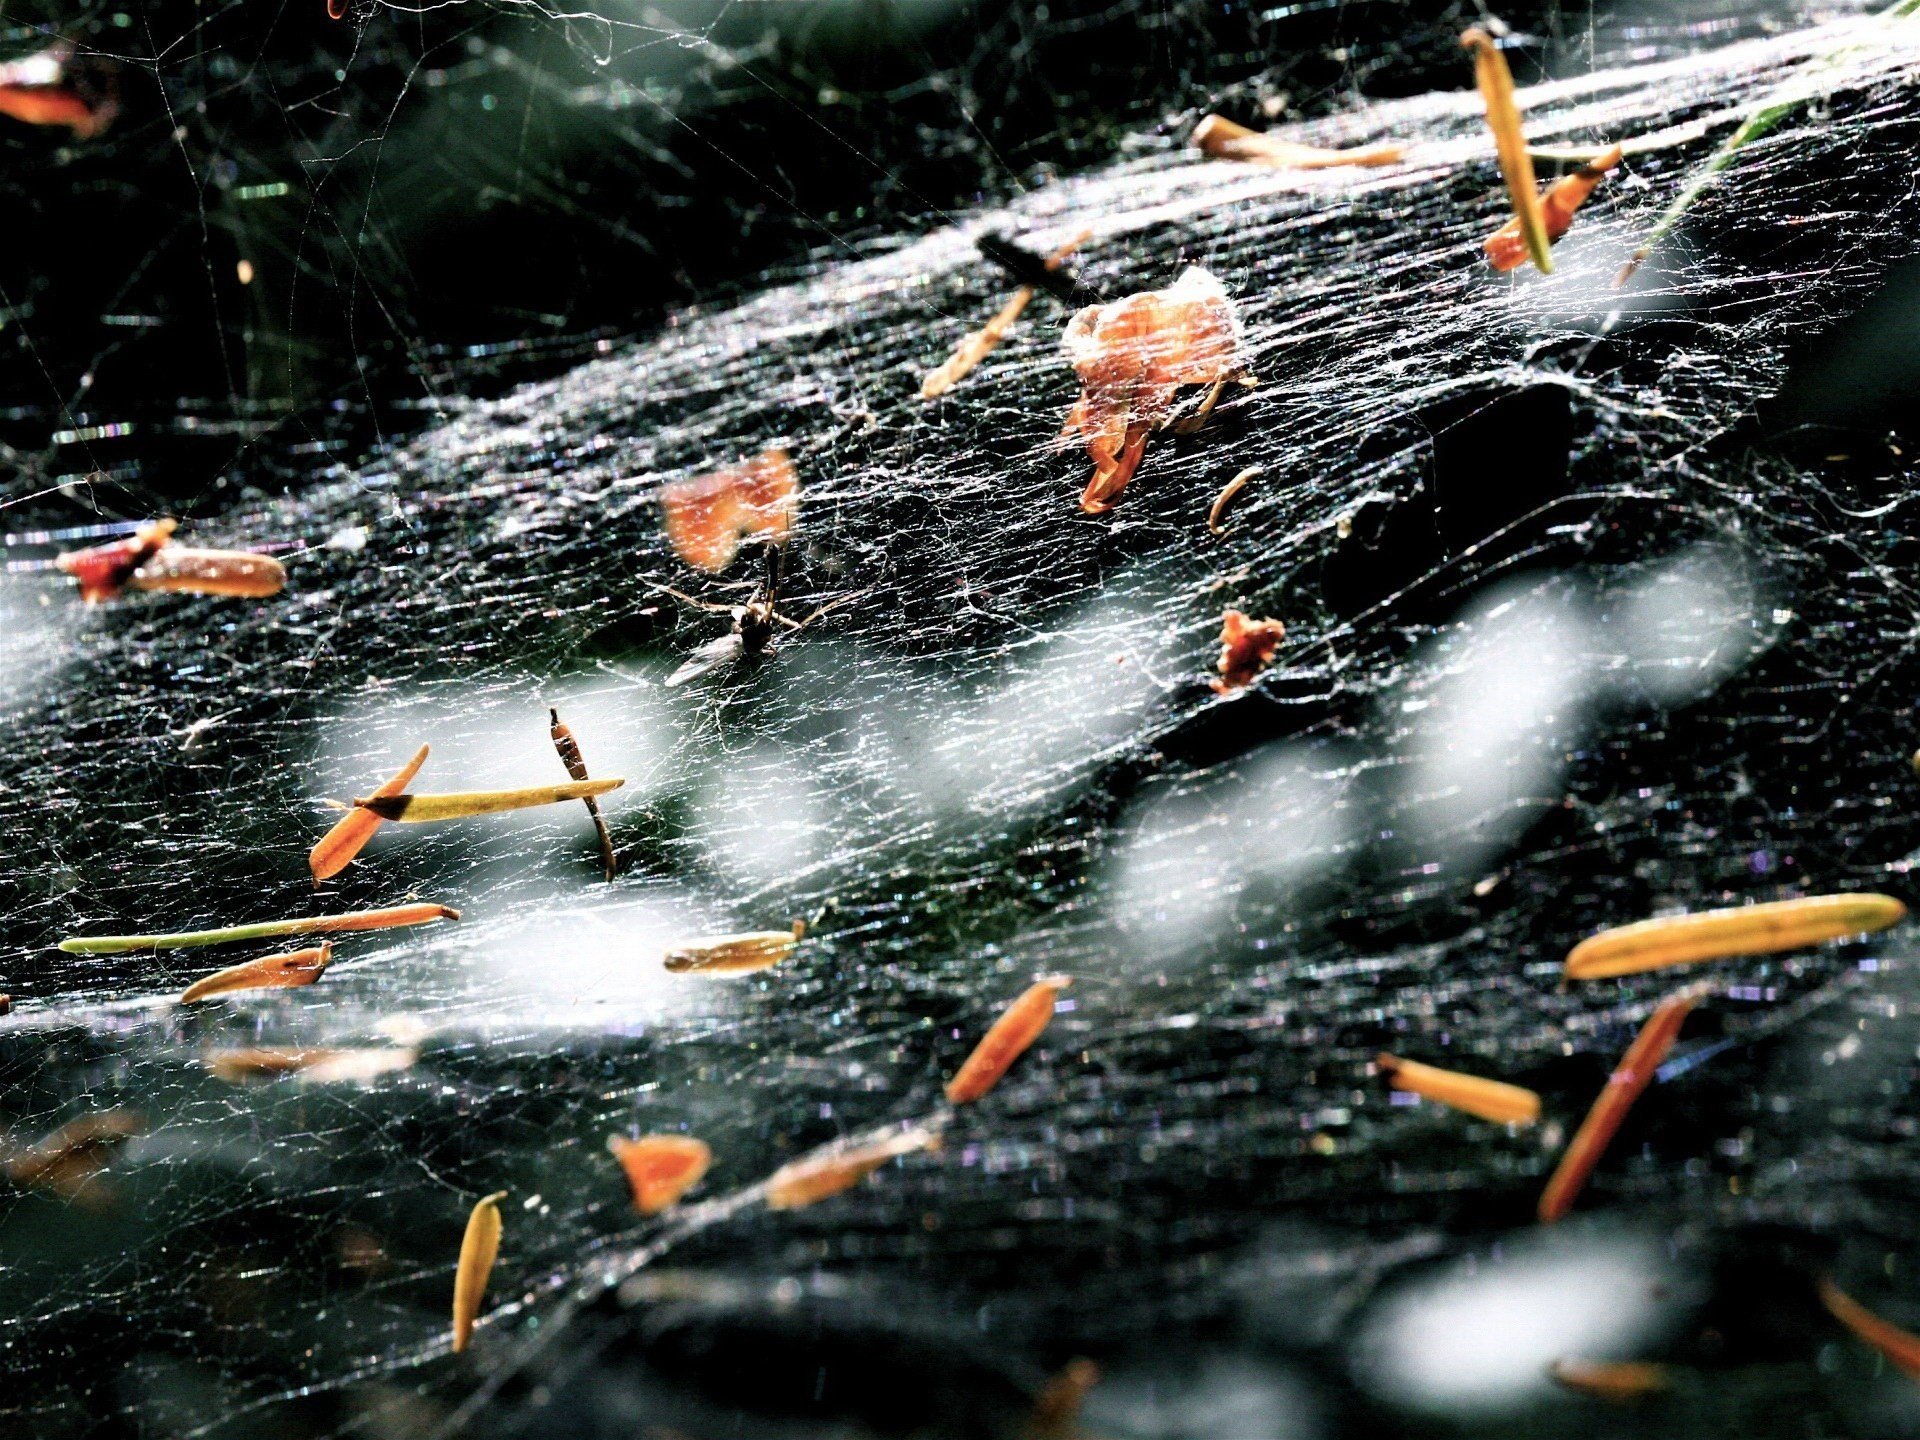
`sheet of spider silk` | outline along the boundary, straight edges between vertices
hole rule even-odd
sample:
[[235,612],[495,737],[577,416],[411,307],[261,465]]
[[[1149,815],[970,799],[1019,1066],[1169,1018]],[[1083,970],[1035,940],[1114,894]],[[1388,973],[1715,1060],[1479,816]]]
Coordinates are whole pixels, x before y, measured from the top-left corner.
[[[1823,31],[1555,85],[1529,97],[1536,138],[1656,137],[1582,214],[1547,281],[1494,279],[1474,253],[1501,208],[1476,100],[1467,90],[1367,109],[1306,139],[1408,141],[1403,168],[1294,176],[1161,154],[1051,186],[981,223],[1049,239],[1091,225],[1084,275],[1115,294],[1205,263],[1240,300],[1261,384],[1194,439],[1161,438],[1112,517],[1074,512],[1085,461],[1050,445],[1075,391],[1045,305],[946,402],[914,399],[918,377],[1002,298],[961,229],[812,276],[461,416],[323,492],[197,525],[198,541],[304,536],[285,596],[264,605],[160,597],[88,613],[9,589],[4,772],[5,1121],[17,1143],[113,1105],[147,1119],[81,1206],[19,1192],[0,1209],[7,1424],[18,1434],[636,1434],[1011,1434],[1039,1377],[1073,1352],[1104,1362],[1088,1425],[1112,1435],[1675,1433],[1900,1433],[1916,1402],[1819,1316],[1807,1278],[1818,1269],[1910,1322],[1915,1197],[1910,938],[1717,967],[1720,989],[1563,1227],[1528,1228],[1545,1169],[1668,975],[1560,989],[1564,948],[1603,923],[1792,891],[1904,887],[1913,834],[1911,478],[1901,445],[1789,445],[1751,418],[1802,342],[1864,301],[1904,257],[1917,116],[1906,40],[1845,53],[1819,83],[1826,98],[1738,164],[1624,299],[1608,280],[1734,113],[1839,42]],[[785,440],[806,484],[789,610],[860,592],[762,665],[668,692],[661,679],[724,622],[648,590],[649,579],[738,600],[677,570],[659,537],[657,486]],[[1036,971],[1075,975],[1070,1006],[1001,1088],[952,1124],[945,1144],[812,1211],[777,1215],[733,1199],[808,1145],[928,1113],[973,1038]],[[434,789],[559,781],[546,708],[557,704],[595,773],[627,777],[607,808],[628,872],[609,888],[578,807],[382,835],[318,896],[303,863],[334,799],[366,792],[425,741]],[[461,906],[459,925],[346,939],[320,985],[181,1012],[168,997],[237,953],[62,957],[64,934],[180,929],[413,898]],[[1367,1069],[1380,1047],[1538,1087],[1551,1123],[1517,1135],[1390,1099]],[[362,1085],[224,1084],[202,1062],[212,1046],[418,1044],[418,1064]],[[603,1146],[608,1133],[685,1129],[714,1148],[704,1209],[641,1223]],[[464,1359],[442,1354],[451,1269],[469,1204],[508,1191],[491,1320]],[[1560,1356],[1661,1358],[1690,1369],[1671,1397],[1617,1420],[1547,1391],[1541,1367]],[[727,984],[665,974],[669,941],[799,919],[812,929],[787,967]],[[1226,605],[1287,621],[1281,660],[1255,693],[1223,704],[1204,685]],[[1201,522],[1215,489],[1249,462],[1266,466],[1216,540]],[[1844,328],[1813,379],[1847,364]]]

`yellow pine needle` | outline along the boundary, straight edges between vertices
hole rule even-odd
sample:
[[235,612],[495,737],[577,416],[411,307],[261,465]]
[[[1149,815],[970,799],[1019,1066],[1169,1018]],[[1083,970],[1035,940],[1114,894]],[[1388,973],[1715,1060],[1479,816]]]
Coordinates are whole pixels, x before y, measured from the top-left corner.
[[401,823],[427,823],[577,801],[598,796],[623,786],[624,778],[610,778],[498,791],[399,794],[388,796],[357,797],[352,803],[385,819]]
[[1522,1087],[1402,1059],[1382,1051],[1375,1063],[1394,1089],[1411,1093],[1496,1123],[1526,1126],[1537,1122],[1541,1113],[1540,1096]]
[[770,968],[788,959],[805,932],[805,923],[797,920],[789,931],[750,932],[697,939],[668,950],[662,962],[670,972],[721,975],[747,974]]
[[470,1214],[460,1250],[456,1271],[452,1312],[452,1351],[459,1354],[467,1348],[500,1244],[503,1226],[498,1204],[509,1192],[501,1191],[486,1196],[475,1204]]
[[1903,919],[1908,911],[1902,902],[1885,894],[1862,893],[1811,897],[1645,920],[1603,931],[1574,946],[1565,959],[1564,974],[1570,980],[1609,978],[1687,963],[1779,952],[1886,929]]
[[1526,142],[1510,69],[1490,35],[1477,27],[1465,31],[1460,44],[1473,53],[1476,84],[1484,101],[1489,128],[1494,138],[1499,164],[1530,259],[1543,274],[1552,273],[1550,248],[1531,156]]
[[59,943],[63,952],[81,954],[121,953],[138,950],[187,948],[308,934],[352,932],[401,927],[461,918],[459,910],[435,903],[417,903],[374,910],[248,924],[203,931],[143,935],[72,937]]

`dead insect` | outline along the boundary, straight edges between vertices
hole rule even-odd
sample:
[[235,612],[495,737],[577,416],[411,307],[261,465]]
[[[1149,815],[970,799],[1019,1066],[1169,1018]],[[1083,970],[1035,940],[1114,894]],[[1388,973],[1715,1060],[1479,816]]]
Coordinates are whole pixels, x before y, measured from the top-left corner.
[[1292,169],[1316,169],[1344,166],[1374,167],[1395,164],[1403,158],[1403,146],[1391,143],[1340,150],[1326,149],[1289,141],[1249,129],[1211,113],[1193,131],[1190,142],[1211,157]]
[[105,1168],[110,1152],[145,1130],[144,1118],[130,1109],[114,1109],[77,1117],[32,1146],[18,1151],[5,1161],[5,1175],[16,1185],[47,1190],[67,1200],[72,1200]]
[[171,540],[178,523],[170,519],[144,525],[129,538],[56,556],[55,567],[73,576],[79,583],[83,602],[94,604],[115,599],[127,588],[265,599],[285,588],[285,568],[272,557],[251,552],[206,550],[174,545]]
[[1060,993],[1073,983],[1069,977],[1055,976],[1036,981],[998,1018],[944,1089],[948,1100],[955,1105],[972,1103],[990,1092],[1017,1059],[1035,1042],[1051,1021]]
[[863,592],[840,597],[819,606],[798,622],[780,613],[777,608],[783,561],[779,548],[767,547],[764,576],[753,596],[744,604],[730,606],[702,600],[665,585],[649,582],[652,588],[694,608],[732,616],[731,631],[696,648],[689,658],[666,679],[665,685],[672,689],[737,662],[755,662],[774,653],[773,641],[779,625],[796,634],[832,610],[859,597]]
[[1221,634],[1221,652],[1217,665],[1221,677],[1210,682],[1214,691],[1224,697],[1247,687],[1267,668],[1285,635],[1285,627],[1281,621],[1264,619],[1256,620],[1235,609],[1224,611]]
[[1920,1338],[1880,1318],[1839,1289],[1830,1279],[1823,1278],[1819,1285],[1820,1299],[1831,1314],[1851,1332],[1881,1354],[1898,1369],[1910,1377],[1920,1380]]
[[[309,863],[316,885],[338,873],[352,862],[377,831],[383,818],[364,807],[349,809],[310,851]],[[430,747],[423,745],[403,768],[373,792],[375,799],[403,794],[428,758]]]
[[[560,760],[574,781],[584,782],[588,781],[588,771],[577,742],[569,728],[561,722],[556,709],[550,708],[550,736]],[[602,854],[604,877],[609,883],[617,877],[617,862],[608,827],[596,798],[590,794],[582,799],[595,828]]]
[[[998,312],[983,327],[964,338],[947,361],[926,376],[919,391],[921,398],[932,399],[946,393],[992,352],[1005,337],[1034,297],[1036,291],[1033,285],[1022,285]],[[1045,263],[1047,269],[1056,271],[1071,253],[1092,236],[1092,231],[1083,231],[1048,257]]]
[[623,1169],[631,1189],[635,1210],[648,1217],[670,1208],[705,1175],[711,1164],[711,1149],[697,1138],[675,1134],[655,1134],[634,1138],[610,1136],[606,1145]]
[[332,942],[323,942],[319,947],[266,957],[227,968],[196,981],[181,994],[179,1003],[188,1004],[230,993],[260,989],[301,987],[316,983],[331,961]]
[[1383,1052],[1376,1057],[1376,1065],[1395,1090],[1411,1093],[1500,1124],[1529,1125],[1537,1123],[1542,1109],[1539,1095],[1522,1087],[1409,1061]]
[[500,1244],[503,1227],[498,1205],[508,1192],[499,1191],[485,1197],[474,1205],[465,1230],[456,1269],[452,1314],[452,1351],[459,1354],[467,1348]]
[[842,1193],[890,1161],[923,1150],[939,1148],[939,1132],[917,1124],[874,1141],[833,1142],[778,1169],[766,1184],[765,1201],[773,1209],[799,1209]]
[[101,56],[77,56],[71,45],[61,41],[36,54],[0,66],[0,113],[26,124],[67,127],[77,141],[91,139],[103,132],[118,113],[118,85],[115,67]]
[[1563,965],[1567,980],[1608,978],[1686,963],[1772,953],[1883,930],[1906,918],[1904,903],[1881,893],[1861,893],[1818,896],[1657,918],[1604,930],[1573,947]]
[[1559,1359],[1548,1366],[1549,1377],[1568,1390],[1594,1398],[1616,1403],[1630,1403],[1640,1401],[1671,1388],[1671,1377],[1666,1367],[1646,1362],[1603,1362]]
[[1634,1103],[1648,1086],[1673,1045],[1686,1018],[1702,997],[1704,991],[1694,987],[1665,1000],[1646,1021],[1567,1147],[1538,1203],[1538,1218],[1543,1225],[1556,1222],[1566,1214]]
[[748,974],[767,969],[788,959],[805,933],[805,921],[795,921],[789,931],[749,932],[694,940],[668,950],[662,962],[670,972],[718,975]]
[[[1615,145],[1598,157],[1583,164],[1549,188],[1541,201],[1541,218],[1548,244],[1557,243],[1569,230],[1576,210],[1585,202],[1601,179],[1622,160],[1622,146]],[[1484,242],[1483,249],[1493,269],[1504,272],[1517,268],[1528,258],[1528,249],[1518,217],[1505,224]]]
[[674,550],[685,563],[710,573],[719,573],[731,563],[743,539],[758,537],[777,547],[786,540],[797,517],[797,477],[787,450],[773,447],[736,468],[665,485],[660,492],[668,538]]
[[431,823],[574,801],[605,794],[624,785],[623,777],[497,791],[378,794],[354,799],[353,805],[385,819],[403,823]]
[[1084,388],[1068,418],[1062,436],[1081,435],[1096,468],[1079,504],[1088,515],[1108,512],[1140,464],[1149,435],[1168,425],[1179,386],[1208,384],[1210,391],[1198,410],[1178,428],[1195,430],[1206,420],[1227,384],[1240,376],[1241,333],[1234,303],[1209,271],[1191,266],[1165,290],[1137,292],[1112,303],[1085,307],[1071,318],[1062,345]]
[[1461,34],[1461,46],[1473,52],[1476,83],[1484,103],[1488,125],[1494,139],[1499,166],[1514,209],[1515,222],[1524,252],[1544,275],[1552,270],[1548,238],[1531,158],[1525,139],[1512,76],[1506,60],[1487,31],[1475,27]]

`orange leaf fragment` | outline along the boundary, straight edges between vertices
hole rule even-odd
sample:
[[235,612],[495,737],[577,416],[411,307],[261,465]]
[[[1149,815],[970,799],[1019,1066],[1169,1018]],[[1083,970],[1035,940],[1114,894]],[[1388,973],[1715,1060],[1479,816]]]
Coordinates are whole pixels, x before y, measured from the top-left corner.
[[1703,996],[1701,988],[1690,988],[1665,1000],[1646,1021],[1566,1149],[1538,1204],[1538,1218],[1542,1224],[1556,1222],[1567,1213],[1604,1151],[1611,1142],[1629,1110],[1649,1084],[1672,1047],[1687,1016]]
[[661,496],[668,538],[676,553],[688,564],[713,574],[724,570],[734,557],[743,538],[764,537],[777,545],[785,541],[796,519],[798,483],[788,451],[774,447],[738,467],[663,486]]
[[1241,333],[1235,305],[1215,277],[1201,267],[1188,267],[1173,285],[1163,290],[1139,292],[1109,304],[1086,307],[1071,317],[1062,346],[1082,383],[1083,393],[1070,412],[1063,434],[1082,436],[1096,468],[1079,504],[1088,515],[1108,512],[1140,463],[1149,433],[1166,425],[1180,385],[1221,385],[1238,373]]
[[1880,1353],[1894,1366],[1910,1377],[1920,1379],[1920,1338],[1880,1318],[1839,1289],[1831,1280],[1822,1278],[1819,1285],[1820,1298],[1830,1313],[1855,1335]]
[[117,83],[110,63],[98,57],[77,59],[70,45],[62,41],[38,53],[0,67],[0,114],[27,124],[67,127],[78,140],[90,139],[102,132],[118,114]]
[[889,1161],[918,1151],[939,1148],[939,1133],[924,1126],[914,1126],[875,1141],[831,1143],[778,1169],[766,1184],[765,1201],[773,1209],[801,1209],[847,1190]]
[[1193,144],[1211,157],[1292,169],[1316,169],[1345,166],[1384,166],[1400,162],[1404,152],[1402,145],[1390,143],[1340,150],[1322,148],[1289,141],[1249,129],[1217,115],[1207,115],[1194,130],[1191,139]]
[[301,987],[315,983],[330,963],[332,942],[323,942],[320,946],[262,958],[223,969],[194,982],[181,994],[179,1003],[186,1004],[234,992],[260,989]]
[[1068,976],[1052,976],[1035,982],[1000,1016],[945,1087],[946,1097],[955,1105],[971,1103],[985,1096],[1049,1025],[1060,993],[1073,983]]
[[673,1206],[687,1190],[699,1182],[711,1165],[711,1147],[697,1138],[675,1134],[649,1134],[635,1139],[618,1135],[609,1137],[607,1147],[622,1167],[632,1190],[634,1208],[644,1215],[654,1215]]
[[[382,818],[377,812],[363,807],[356,807],[347,811],[310,851],[309,862],[316,885],[338,873],[351,863],[381,826]],[[430,747],[423,745],[402,769],[375,790],[372,798],[388,797],[404,793],[427,759]]]
[[1218,663],[1220,678],[1211,682],[1213,690],[1222,695],[1232,694],[1250,685],[1270,663],[1285,634],[1284,624],[1278,620],[1254,619],[1235,609],[1224,611],[1221,635],[1221,653]]
[[165,519],[145,525],[125,539],[55,556],[55,567],[78,580],[83,601],[90,605],[117,598],[134,572],[167,545],[177,526],[177,521]]
[[[1622,146],[1616,144],[1601,155],[1581,166],[1551,186],[1541,198],[1542,221],[1549,243],[1556,242],[1566,234],[1577,210],[1589,197],[1602,178],[1620,163],[1623,156]],[[1485,240],[1483,247],[1492,268],[1504,272],[1517,268],[1529,258],[1520,222],[1516,216]]]

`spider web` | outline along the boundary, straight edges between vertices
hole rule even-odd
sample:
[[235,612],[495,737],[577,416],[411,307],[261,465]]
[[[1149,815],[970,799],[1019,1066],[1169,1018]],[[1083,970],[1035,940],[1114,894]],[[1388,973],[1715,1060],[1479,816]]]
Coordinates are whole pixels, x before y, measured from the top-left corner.
[[[271,603],[148,597],[85,612],[36,573],[6,579],[5,914],[4,1124],[19,1146],[88,1111],[135,1108],[147,1125],[75,1203],[26,1189],[0,1200],[0,1413],[19,1435],[1017,1435],[1044,1375],[1074,1353],[1103,1363],[1087,1425],[1108,1436],[1597,1433],[1911,1433],[1915,1402],[1820,1315],[1806,1281],[1818,1266],[1907,1321],[1916,1170],[1910,956],[1905,938],[1736,964],[1565,1226],[1532,1231],[1532,1203],[1564,1137],[1670,976],[1560,989],[1564,949],[1596,928],[1665,910],[1849,888],[1902,890],[1911,852],[1912,478],[1899,424],[1917,33],[1822,9],[1781,25],[1736,6],[1542,27],[1549,76],[1523,96],[1536,144],[1633,143],[1541,276],[1493,277],[1476,252],[1503,207],[1479,103],[1439,19],[1432,84],[1395,99],[1310,102],[1309,143],[1405,142],[1400,167],[1297,174],[1202,161],[1179,142],[1206,109],[1255,113],[1273,77],[1174,86],[1106,160],[906,233],[850,224],[754,292],[683,310],[638,340],[590,329],[434,352],[429,275],[366,373],[414,373],[433,423],[412,429],[373,379],[332,418],[288,395],[241,428],[231,487],[194,493],[196,543],[279,543],[292,580]],[[1162,436],[1111,517],[1076,513],[1087,461],[1055,440],[1076,389],[1047,300],[946,400],[920,402],[918,380],[1008,292],[974,242],[1004,232],[1043,253],[1090,227],[1078,273],[1110,298],[1206,265],[1237,299],[1259,384],[1193,437]],[[660,534],[659,488],[782,443],[804,486],[783,608],[845,601],[767,657],[670,689],[664,680],[726,621],[650,589],[651,581],[737,604],[745,583],[689,581]],[[383,834],[317,896],[303,859],[330,812],[429,742],[432,790],[558,782],[547,707],[558,706],[596,774],[626,777],[606,808],[627,870],[609,887],[576,807]],[[347,938],[319,986],[182,1010],[173,998],[228,951],[70,958],[57,940],[395,904],[415,896],[460,906],[457,925]],[[1045,971],[1077,981],[1046,1037],[944,1143],[809,1211],[770,1213],[755,1187],[811,1147],[939,1114],[941,1084],[1002,1005]],[[74,439],[108,478],[78,489],[43,442],[16,445],[21,496],[54,484],[122,509],[163,498],[202,441],[174,386],[168,444]],[[1395,1101],[1368,1068],[1380,1048],[1537,1087],[1550,1123],[1511,1134]],[[1538,1380],[1567,1354],[1666,1359],[1701,1377],[1637,1419],[1597,1416]],[[638,1220],[605,1137],[683,1129],[713,1146],[715,1169],[679,1213]],[[1785,84],[1810,102],[1744,153],[1624,292],[1610,279],[1714,145]],[[208,1050],[260,1045],[418,1049],[414,1063],[360,1083],[225,1082]],[[451,1269],[468,1207],[505,1189],[505,1244],[473,1351],[446,1354]],[[809,922],[787,966],[728,983],[665,973],[670,943]],[[474,10],[586,57],[719,35],[663,21]],[[1285,620],[1289,637],[1254,691],[1224,700],[1207,687],[1225,607]],[[59,376],[56,294],[35,283],[3,297],[32,375]],[[223,77],[209,47],[197,94],[252,96],[322,72]],[[80,392],[44,405],[19,430],[111,426]],[[524,74],[517,52],[471,20],[480,75]],[[1207,503],[1247,465],[1264,468],[1211,536]],[[421,78],[373,37],[370,67],[404,97]],[[226,264],[212,210],[172,214]],[[336,222],[313,212],[266,229],[297,244]],[[237,377],[202,409],[244,421]]]

